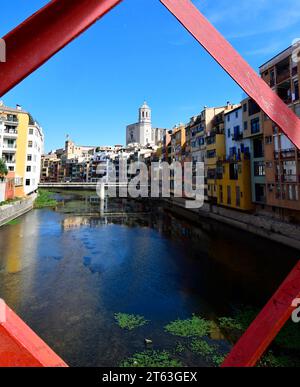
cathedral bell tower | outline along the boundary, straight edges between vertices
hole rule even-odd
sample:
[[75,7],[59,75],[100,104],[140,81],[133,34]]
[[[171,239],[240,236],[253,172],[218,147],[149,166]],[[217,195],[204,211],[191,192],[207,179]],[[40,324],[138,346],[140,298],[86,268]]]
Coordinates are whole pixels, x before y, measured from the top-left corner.
[[149,106],[148,106],[146,102],[144,102],[144,103],[140,109],[139,110],[139,123],[144,123],[151,124],[151,110]]

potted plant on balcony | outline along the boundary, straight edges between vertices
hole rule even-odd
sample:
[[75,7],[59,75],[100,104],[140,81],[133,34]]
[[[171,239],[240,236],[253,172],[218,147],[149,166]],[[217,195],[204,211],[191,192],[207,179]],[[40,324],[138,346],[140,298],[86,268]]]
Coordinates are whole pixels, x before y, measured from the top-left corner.
[[5,177],[8,173],[8,170],[6,165],[4,161],[0,159],[0,181],[3,181]]

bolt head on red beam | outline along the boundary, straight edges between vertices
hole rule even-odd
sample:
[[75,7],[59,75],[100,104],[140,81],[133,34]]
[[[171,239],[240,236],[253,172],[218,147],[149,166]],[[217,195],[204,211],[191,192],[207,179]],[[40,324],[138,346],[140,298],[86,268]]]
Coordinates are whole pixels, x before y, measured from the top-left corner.
[[250,97],[254,100],[267,115],[276,123],[295,145],[300,150],[300,120],[295,114],[259,76],[232,46],[213,26],[199,11],[190,0],[160,0],[166,7],[178,20],[223,68],[236,82],[246,93]]
[[101,17],[123,0],[53,0],[22,23],[3,38],[6,46],[6,62],[0,64],[0,96],[2,96],[49,59],[56,53],[87,29]]

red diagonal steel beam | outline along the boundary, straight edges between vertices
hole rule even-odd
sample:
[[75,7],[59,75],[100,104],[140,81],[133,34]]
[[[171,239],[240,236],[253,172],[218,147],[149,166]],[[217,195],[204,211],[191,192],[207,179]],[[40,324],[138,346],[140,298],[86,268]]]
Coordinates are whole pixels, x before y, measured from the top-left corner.
[[29,18],[8,34],[3,38],[6,44],[6,63],[0,63],[0,97],[16,85],[84,31],[88,28],[101,17],[123,0],[53,0]]
[[67,367],[67,364],[39,337],[28,327],[22,319],[18,316],[0,299],[0,367]]
[[160,0],[177,19],[223,68],[238,84],[282,130],[299,149],[300,147],[300,120],[294,113],[272,90],[258,75],[230,44],[212,25],[189,0]]
[[294,309],[292,304],[295,299],[300,298],[300,260],[296,266],[285,280],[273,297],[270,300],[235,346],[221,367],[254,367],[258,361],[285,324],[291,316]]

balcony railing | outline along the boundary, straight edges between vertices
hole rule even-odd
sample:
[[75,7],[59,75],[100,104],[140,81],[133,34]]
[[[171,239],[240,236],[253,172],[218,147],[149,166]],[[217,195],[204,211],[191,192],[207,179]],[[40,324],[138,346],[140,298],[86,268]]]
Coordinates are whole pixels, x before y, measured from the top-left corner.
[[5,134],[14,135],[18,135],[18,130],[16,129],[4,129],[3,133]]
[[274,154],[274,158],[277,159],[279,158],[279,156],[284,159],[289,158],[295,158],[296,154],[296,153],[295,149],[288,149],[280,151],[275,151]]
[[16,144],[11,144],[3,143],[3,149],[16,150],[17,147]]
[[278,84],[290,78],[290,69],[288,68],[283,71],[278,73],[277,74],[277,84]]

